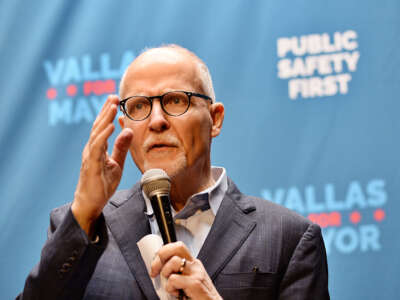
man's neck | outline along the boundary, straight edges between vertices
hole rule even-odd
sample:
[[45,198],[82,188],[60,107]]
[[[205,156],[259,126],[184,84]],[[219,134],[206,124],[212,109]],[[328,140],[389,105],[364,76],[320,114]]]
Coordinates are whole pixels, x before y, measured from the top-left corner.
[[212,175],[211,167],[209,167],[201,172],[184,172],[186,173],[174,177],[172,181],[170,195],[172,207],[178,212],[185,206],[187,201],[191,196],[204,190],[213,185],[215,182]]

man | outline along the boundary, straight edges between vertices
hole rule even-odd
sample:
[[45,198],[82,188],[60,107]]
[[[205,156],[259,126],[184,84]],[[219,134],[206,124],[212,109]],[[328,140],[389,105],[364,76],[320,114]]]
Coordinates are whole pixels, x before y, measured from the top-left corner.
[[125,72],[120,85],[121,106],[124,113],[119,119],[122,131],[116,139],[111,156],[107,154],[107,140],[114,130],[113,121],[117,113],[118,97],[110,95],[93,125],[89,140],[83,152],[81,172],[73,203],[52,211],[48,240],[43,249],[40,262],[27,279],[24,292],[16,299],[158,299],[136,243],[145,235],[159,232],[148,200],[137,183],[131,190],[115,193],[120,180],[126,155],[128,150],[141,173],[153,168],[164,169],[171,179],[171,199],[179,242],[166,245],[160,249],[151,266],[151,276],[163,275],[168,278],[166,290],[176,297],[181,289],[191,299],[328,299],[326,254],[319,227],[293,212],[270,202],[241,194],[222,168],[212,168],[210,162],[211,140],[220,133],[224,117],[224,106],[216,101],[208,69],[200,59],[188,50],[174,45],[147,50],[135,59]]

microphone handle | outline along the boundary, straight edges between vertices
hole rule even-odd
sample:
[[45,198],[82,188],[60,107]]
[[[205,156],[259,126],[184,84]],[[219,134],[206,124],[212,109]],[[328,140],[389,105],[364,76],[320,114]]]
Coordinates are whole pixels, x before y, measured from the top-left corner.
[[175,242],[177,241],[173,220],[172,215],[170,203],[169,196],[164,194],[156,194],[150,198],[151,203],[156,219],[164,244],[164,245],[168,243]]
[[[164,243],[164,245],[168,243],[175,242],[177,241],[175,229],[173,221],[171,209],[170,202],[168,195],[162,194],[157,194],[151,197],[151,203],[161,235]],[[186,299],[185,294],[183,290],[179,290],[179,294],[178,299],[181,300]]]

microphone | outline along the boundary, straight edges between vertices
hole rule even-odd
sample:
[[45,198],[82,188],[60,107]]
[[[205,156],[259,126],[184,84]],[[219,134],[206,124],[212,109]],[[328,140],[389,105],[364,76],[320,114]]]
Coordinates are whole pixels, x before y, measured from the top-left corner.
[[[177,241],[171,210],[169,195],[171,185],[170,178],[164,170],[160,169],[150,169],[143,174],[141,180],[141,186],[143,191],[150,200],[156,219],[164,244],[175,242]],[[185,298],[185,294],[183,290],[179,290],[179,300],[183,300]]]
[[150,200],[156,219],[164,244],[175,242],[177,241],[171,210],[169,195],[171,185],[170,178],[164,170],[160,169],[150,169],[143,174],[141,180],[141,185],[142,189],[146,195]]

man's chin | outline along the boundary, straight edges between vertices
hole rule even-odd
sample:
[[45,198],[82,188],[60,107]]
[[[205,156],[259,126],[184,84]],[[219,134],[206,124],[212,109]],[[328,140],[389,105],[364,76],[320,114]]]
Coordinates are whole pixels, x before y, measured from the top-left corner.
[[161,160],[157,160],[147,161],[144,164],[144,172],[151,169],[163,169],[168,175],[171,179],[175,177],[181,173],[186,169],[187,165],[186,159],[183,155],[171,160],[165,159]]

